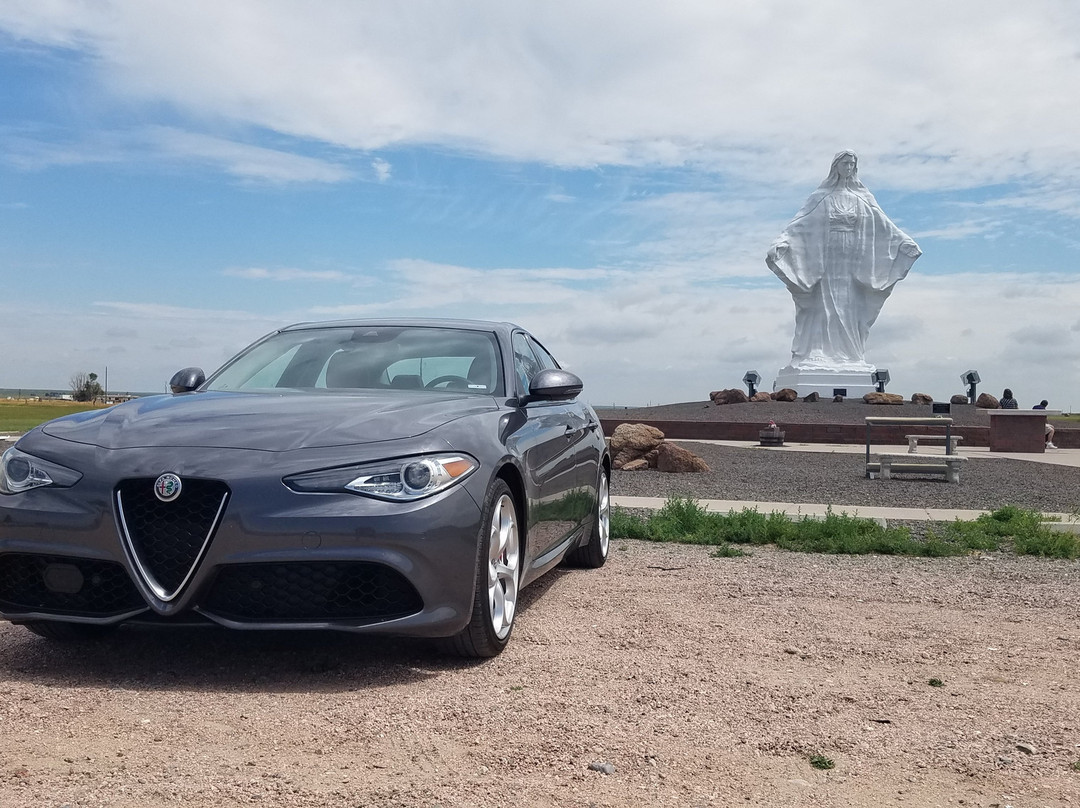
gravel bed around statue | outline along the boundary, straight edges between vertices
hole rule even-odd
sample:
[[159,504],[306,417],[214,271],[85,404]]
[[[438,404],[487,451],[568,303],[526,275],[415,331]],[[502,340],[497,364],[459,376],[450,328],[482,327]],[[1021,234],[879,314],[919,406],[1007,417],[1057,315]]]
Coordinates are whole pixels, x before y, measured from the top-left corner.
[[668,474],[653,470],[612,473],[612,495],[661,497],[686,496],[698,499],[742,500],[753,502],[817,503],[847,506],[947,508],[991,510],[1008,504],[1048,512],[1070,512],[1080,505],[1080,469],[999,458],[971,458],[965,465],[959,484],[947,483],[940,478],[907,476],[886,481],[865,478],[865,458],[863,454],[798,452],[788,449],[738,448],[690,441],[678,443],[703,458],[713,471],[693,474]]

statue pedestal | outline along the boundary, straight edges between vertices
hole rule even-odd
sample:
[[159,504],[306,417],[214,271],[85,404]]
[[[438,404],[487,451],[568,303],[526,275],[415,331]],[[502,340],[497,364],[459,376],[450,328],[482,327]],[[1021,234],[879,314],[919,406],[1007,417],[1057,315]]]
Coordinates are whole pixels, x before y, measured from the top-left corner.
[[815,391],[824,399],[831,399],[836,395],[842,395],[846,398],[860,399],[867,393],[876,391],[876,386],[873,381],[873,367],[868,371],[837,371],[821,369],[805,369],[793,368],[789,366],[780,370],[773,387],[773,391],[785,388],[795,389],[801,398]]

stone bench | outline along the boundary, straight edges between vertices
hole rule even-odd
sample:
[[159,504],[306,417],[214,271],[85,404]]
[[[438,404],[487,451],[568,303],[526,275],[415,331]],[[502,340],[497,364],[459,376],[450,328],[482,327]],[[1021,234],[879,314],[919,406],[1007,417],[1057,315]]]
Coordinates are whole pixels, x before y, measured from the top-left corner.
[[[926,442],[939,442],[943,443],[947,440],[945,435],[933,435],[925,434],[923,435],[906,435],[905,437],[908,442],[909,448],[908,450],[909,454],[916,454],[919,440]],[[954,453],[957,447],[957,443],[963,440],[963,436],[954,435],[949,437],[949,454]]]
[[878,471],[882,480],[890,480],[892,474],[904,473],[919,474],[943,474],[947,482],[959,483],[959,472],[962,464],[968,458],[957,455],[932,455],[913,458],[908,454],[878,453]]

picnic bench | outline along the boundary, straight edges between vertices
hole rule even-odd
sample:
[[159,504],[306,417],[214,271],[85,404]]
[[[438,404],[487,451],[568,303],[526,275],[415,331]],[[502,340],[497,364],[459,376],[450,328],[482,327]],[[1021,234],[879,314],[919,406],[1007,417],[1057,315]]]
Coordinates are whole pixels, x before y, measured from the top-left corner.
[[[883,480],[890,479],[892,473],[919,473],[923,474],[944,473],[948,482],[959,482],[959,463],[948,464],[945,459],[956,457],[954,453],[956,445],[951,432],[952,418],[938,416],[927,418],[880,416],[869,416],[865,418],[866,428],[866,452],[865,472],[868,480],[875,471],[880,473]],[[933,463],[912,463],[911,452],[903,455],[879,454],[880,462],[871,462],[871,431],[873,426],[891,426],[896,427],[919,426],[931,426],[944,427],[944,435],[939,436],[945,441],[945,456],[927,456]],[[908,463],[901,464],[895,461],[897,457],[908,460]],[[882,464],[886,467],[888,471],[882,471]],[[924,439],[929,436],[916,436]],[[910,436],[906,436],[910,445]],[[912,466],[919,468],[913,471]]]
[[958,442],[963,441],[963,436],[930,435],[925,434],[921,435],[906,435],[905,437],[908,442],[908,454],[916,454],[919,440],[926,442],[940,442],[944,444],[948,440],[948,450],[945,454],[951,454],[955,453]]
[[893,474],[901,473],[920,474],[942,474],[949,483],[959,483],[959,474],[962,463],[966,461],[966,457],[953,454],[943,455],[925,455],[913,457],[908,453],[878,453],[878,471],[882,480],[889,480]]

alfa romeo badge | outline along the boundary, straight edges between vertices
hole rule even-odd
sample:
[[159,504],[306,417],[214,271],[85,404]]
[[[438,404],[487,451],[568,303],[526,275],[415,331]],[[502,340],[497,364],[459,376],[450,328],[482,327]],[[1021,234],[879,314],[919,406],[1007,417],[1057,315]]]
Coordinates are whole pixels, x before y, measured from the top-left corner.
[[164,502],[170,502],[176,499],[180,495],[182,488],[182,483],[180,479],[176,474],[170,473],[166,473],[159,476],[154,483],[154,492],[158,499]]

